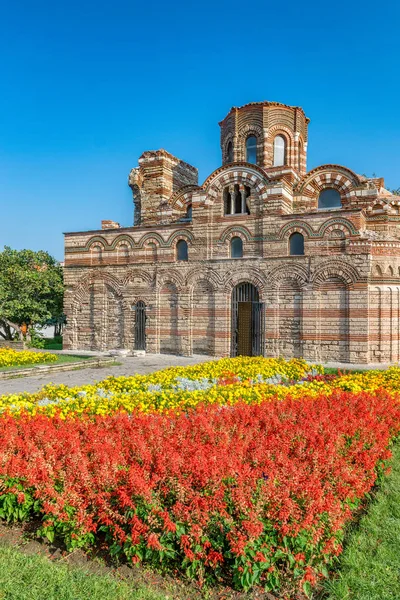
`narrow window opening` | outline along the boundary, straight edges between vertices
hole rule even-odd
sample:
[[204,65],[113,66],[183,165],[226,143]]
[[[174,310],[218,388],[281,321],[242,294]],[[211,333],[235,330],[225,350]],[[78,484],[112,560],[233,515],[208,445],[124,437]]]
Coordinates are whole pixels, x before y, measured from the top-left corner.
[[234,187],[235,207],[235,214],[239,214],[242,213],[242,196],[238,186],[237,183]]
[[289,241],[289,249],[290,255],[304,255],[304,237],[301,233],[295,232],[290,236]]
[[177,251],[177,260],[180,261],[188,261],[188,246],[186,241],[184,240],[179,240],[176,247]]
[[231,195],[228,188],[225,188],[224,191],[223,195],[224,199],[224,209],[225,215],[227,215],[231,213]]
[[249,163],[253,164],[257,164],[257,138],[252,135],[247,138],[246,143],[246,161]]
[[273,166],[282,166],[286,164],[286,140],[282,135],[277,135],[274,140],[274,159]]
[[227,153],[226,155],[227,159],[227,163],[229,163],[233,162],[233,145],[231,141],[229,141],[227,147]]
[[237,237],[233,237],[231,240],[230,244],[231,250],[231,258],[239,258],[243,257],[243,243],[241,238]]

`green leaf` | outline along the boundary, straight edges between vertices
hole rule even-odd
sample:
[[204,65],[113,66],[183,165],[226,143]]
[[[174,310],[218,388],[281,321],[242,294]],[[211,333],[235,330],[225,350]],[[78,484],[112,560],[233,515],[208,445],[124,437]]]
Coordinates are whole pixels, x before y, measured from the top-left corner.
[[49,527],[45,529],[45,534],[50,543],[52,543],[54,542],[55,534],[54,529],[53,527]]
[[307,581],[303,583],[303,590],[307,597],[311,597],[312,591],[312,587],[310,583],[310,582]]

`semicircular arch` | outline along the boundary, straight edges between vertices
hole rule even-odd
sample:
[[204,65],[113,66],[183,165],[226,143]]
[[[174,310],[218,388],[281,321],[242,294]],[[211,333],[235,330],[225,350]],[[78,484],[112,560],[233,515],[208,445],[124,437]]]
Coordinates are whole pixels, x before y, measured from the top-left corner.
[[324,236],[326,232],[330,233],[332,230],[337,229],[343,231],[347,231],[350,236],[359,234],[355,226],[350,220],[342,218],[332,218],[323,223],[320,227],[317,233],[320,237]]
[[156,290],[159,292],[161,288],[165,285],[171,284],[175,285],[178,291],[181,291],[185,286],[184,278],[182,274],[171,268],[168,272],[160,274],[157,279],[156,286]]
[[211,176],[205,183],[205,187],[207,194],[206,204],[213,204],[216,199],[222,195],[223,189],[232,184],[241,184],[247,186],[252,190],[256,192],[261,199],[267,199],[267,180],[264,173],[259,171],[256,165],[251,166],[247,163],[236,164],[235,166],[229,165],[219,170],[214,177]]
[[266,276],[268,288],[277,289],[281,284],[283,280],[288,279],[295,279],[298,284],[300,289],[305,286],[308,282],[308,269],[301,265],[291,264],[285,267],[279,266],[275,267],[269,271]]
[[168,202],[170,207],[175,210],[182,211],[184,207],[190,204],[193,192],[194,191],[201,189],[198,185],[187,185],[173,193],[171,197]]
[[101,246],[105,250],[109,248],[109,245],[106,239],[101,236],[94,236],[88,240],[85,245],[85,249],[88,250],[94,245]]
[[153,279],[151,274],[147,271],[143,269],[130,269],[124,278],[123,283],[124,286],[128,285],[133,279],[138,278],[142,279],[145,282],[149,285],[152,283]]
[[288,223],[283,226],[280,230],[278,236],[280,239],[284,239],[286,237],[290,234],[295,232],[299,232],[304,234],[308,237],[315,237],[316,233],[310,224],[304,221],[299,220],[295,220]]
[[323,189],[330,188],[336,189],[340,193],[341,197],[348,197],[355,194],[354,190],[361,185],[360,179],[354,172],[347,168],[340,165],[332,165],[322,165],[314,169],[305,175],[296,186],[295,191],[303,195],[313,197],[318,195]]
[[129,235],[123,234],[121,234],[116,237],[110,245],[110,249],[114,249],[118,246],[123,243],[129,245],[132,250],[134,247],[134,243],[133,239]]
[[193,289],[194,285],[199,281],[205,280],[209,280],[215,289],[221,288],[222,284],[222,280],[218,273],[211,269],[199,270],[198,268],[190,271],[186,277],[185,283],[189,288]]
[[254,285],[259,291],[260,295],[264,294],[266,286],[266,281],[264,276],[259,270],[251,268],[247,268],[243,267],[235,270],[234,272],[228,272],[224,278],[223,283],[223,288],[225,293],[231,293],[234,287],[242,283],[250,283]]
[[242,237],[247,241],[251,240],[252,236],[250,232],[246,227],[242,226],[238,226],[232,225],[224,230],[218,239],[218,243],[225,243],[228,238],[238,234]]
[[334,261],[330,260],[330,261],[319,265],[312,275],[311,279],[314,287],[317,288],[325,282],[332,278],[340,280],[350,287],[360,279],[360,275],[357,269],[351,265],[347,263],[339,261]]
[[151,242],[157,241],[159,246],[165,246],[166,243],[162,237],[162,236],[155,232],[150,232],[152,233],[147,233],[141,237],[137,244],[138,248],[143,248],[144,244],[148,241],[153,241]]
[[194,237],[192,233],[188,230],[178,230],[171,234],[171,235],[168,239],[165,245],[170,248],[174,242],[177,238],[179,239],[183,239],[188,242],[190,246],[194,241]]

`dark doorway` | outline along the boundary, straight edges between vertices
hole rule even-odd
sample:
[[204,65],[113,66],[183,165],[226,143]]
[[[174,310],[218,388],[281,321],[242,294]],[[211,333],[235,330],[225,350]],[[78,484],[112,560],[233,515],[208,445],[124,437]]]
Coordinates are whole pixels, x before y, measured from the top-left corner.
[[241,283],[234,288],[232,292],[232,331],[231,356],[259,356],[264,354],[264,341],[265,319],[264,303],[259,302],[259,294],[257,289],[252,283]]
[[146,350],[146,307],[144,301],[137,301],[135,308],[135,350]]

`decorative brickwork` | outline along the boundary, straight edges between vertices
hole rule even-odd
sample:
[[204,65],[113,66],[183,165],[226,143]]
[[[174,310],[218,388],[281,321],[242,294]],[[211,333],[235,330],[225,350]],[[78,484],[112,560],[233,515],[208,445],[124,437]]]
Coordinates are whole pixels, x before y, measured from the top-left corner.
[[[102,230],[65,234],[65,310],[67,317],[64,344],[68,349],[136,349],[144,342],[137,337],[145,332],[145,351],[226,356],[242,351],[273,356],[302,357],[314,361],[333,361],[361,363],[400,361],[400,200],[385,189],[383,179],[363,177],[340,165],[323,165],[306,173],[308,119],[301,108],[270,102],[259,102],[232,109],[221,123],[222,165],[199,186],[196,169],[163,150],[145,152],[128,177],[135,204],[134,227],[122,228],[114,221],[102,221]],[[304,236],[300,254],[292,251],[290,239],[293,234]],[[249,135],[256,138],[251,157],[257,164],[246,162],[250,155],[246,145]],[[325,191],[336,204],[321,207],[320,195]],[[187,248],[187,260],[178,260],[177,243]],[[233,259],[235,242],[243,254]],[[279,135],[280,155],[274,138]]]

